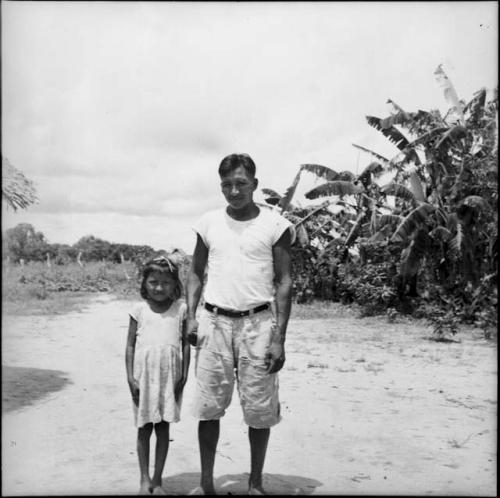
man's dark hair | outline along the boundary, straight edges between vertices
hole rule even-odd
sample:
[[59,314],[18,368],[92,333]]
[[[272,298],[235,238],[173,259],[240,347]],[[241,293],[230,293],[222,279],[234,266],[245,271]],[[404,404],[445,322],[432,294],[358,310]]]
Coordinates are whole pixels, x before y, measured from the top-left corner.
[[252,159],[248,154],[243,153],[241,154],[231,154],[225,157],[221,162],[218,171],[221,178],[225,176],[239,167],[243,167],[252,178],[255,177],[256,169],[255,163]]

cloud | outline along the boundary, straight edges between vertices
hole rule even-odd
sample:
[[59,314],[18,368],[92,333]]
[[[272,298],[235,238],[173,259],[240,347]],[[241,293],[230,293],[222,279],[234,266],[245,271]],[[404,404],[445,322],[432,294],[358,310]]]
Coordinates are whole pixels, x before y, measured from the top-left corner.
[[[141,220],[152,229],[156,217],[186,221],[221,202],[216,168],[224,156],[232,152],[247,152],[255,159],[260,186],[285,191],[301,163],[320,163],[338,170],[358,171],[372,160],[352,147],[353,142],[392,158],[394,146],[365,122],[365,115],[386,116],[388,97],[409,111],[446,106],[432,73],[437,65],[444,61],[460,96],[468,100],[479,87],[497,84],[497,6],[492,2],[352,3],[348,2],[290,3],[211,2],[204,4],[166,2],[8,2],[2,5],[2,152],[38,186],[41,201],[29,211],[42,222],[45,215],[55,236],[57,214],[64,218],[60,237],[79,231],[115,234],[115,224],[105,228],[100,222],[105,219],[121,226],[122,233],[129,227],[128,219]],[[73,213],[79,224],[70,228]]]

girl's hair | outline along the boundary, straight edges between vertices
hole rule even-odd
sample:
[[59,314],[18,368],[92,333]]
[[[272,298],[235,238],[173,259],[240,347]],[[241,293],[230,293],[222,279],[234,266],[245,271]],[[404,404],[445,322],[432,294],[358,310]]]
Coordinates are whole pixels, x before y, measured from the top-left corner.
[[221,162],[218,171],[220,178],[225,176],[239,167],[243,167],[252,178],[255,177],[256,169],[255,163],[249,155],[245,153],[240,154],[231,154],[225,157]]
[[176,284],[172,298],[174,301],[180,298],[182,294],[182,285],[179,276],[179,270],[178,265],[166,256],[164,255],[160,255],[149,260],[145,263],[142,269],[142,280],[140,290],[140,294],[143,299],[148,300],[149,297],[146,286],[146,281],[149,275],[154,271],[166,273],[170,273],[176,281]]

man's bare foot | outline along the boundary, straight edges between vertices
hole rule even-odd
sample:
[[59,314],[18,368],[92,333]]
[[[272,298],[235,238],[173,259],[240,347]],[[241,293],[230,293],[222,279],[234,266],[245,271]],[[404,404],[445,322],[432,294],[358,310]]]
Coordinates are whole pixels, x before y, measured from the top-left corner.
[[262,486],[251,486],[248,491],[248,495],[264,495],[266,494]]
[[155,486],[153,489],[152,494],[155,495],[165,495],[167,494],[161,486]]
[[249,479],[248,484],[249,488],[248,489],[248,495],[266,495],[266,494],[262,486],[260,479],[258,483],[254,482],[253,483],[251,479]]
[[190,492],[189,495],[216,495],[215,491],[213,487],[211,489],[209,488],[208,487],[206,491],[202,486],[198,486]]
[[150,481],[144,480],[140,482],[140,489],[138,494],[141,495],[150,495],[152,492],[152,486]]

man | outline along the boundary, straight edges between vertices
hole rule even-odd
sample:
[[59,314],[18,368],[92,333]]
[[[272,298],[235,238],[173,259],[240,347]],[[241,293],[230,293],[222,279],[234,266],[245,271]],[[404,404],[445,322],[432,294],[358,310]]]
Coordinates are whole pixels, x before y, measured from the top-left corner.
[[[249,427],[251,462],[249,482],[249,494],[265,494],[262,485],[262,473],[271,427],[280,421],[277,372],[282,368],[285,361],[285,336],[291,308],[290,246],[295,235],[292,224],[270,207],[257,205],[252,198],[259,182],[255,177],[255,164],[248,154],[231,154],[222,160],[219,169],[222,192],[227,202],[226,208],[205,213],[194,226],[197,236],[197,240],[187,284],[187,331],[190,342],[197,347],[196,358],[196,391],[193,413],[199,420],[198,434],[201,464],[200,492],[214,495],[213,469],[220,427],[219,422],[230,402],[236,378],[245,422]],[[196,310],[201,295],[206,267],[207,278],[203,305],[198,325]]]

